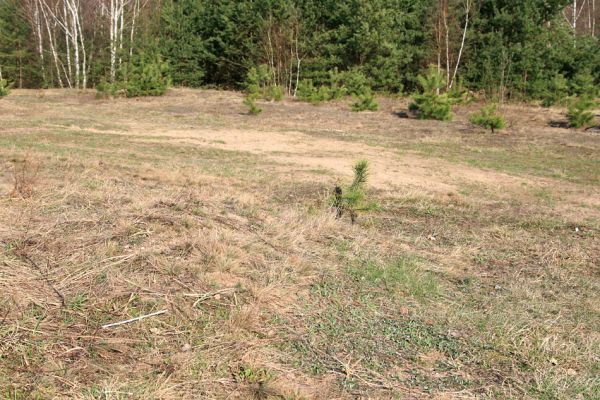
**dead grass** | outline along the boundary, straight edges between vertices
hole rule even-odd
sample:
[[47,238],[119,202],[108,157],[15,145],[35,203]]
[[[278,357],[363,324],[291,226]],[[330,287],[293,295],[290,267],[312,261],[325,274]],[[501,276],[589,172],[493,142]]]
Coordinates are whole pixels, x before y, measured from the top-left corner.
[[13,197],[20,197],[24,199],[29,198],[34,194],[34,187],[36,183],[40,166],[27,155],[25,155],[23,159],[17,159],[11,160],[12,162],[13,189],[9,195]]
[[[0,212],[0,398],[14,399],[337,398],[473,399],[477,398],[592,399],[600,398],[600,278],[600,210],[598,200],[599,137],[547,127],[554,114],[538,109],[506,109],[513,126],[503,136],[474,134],[465,122],[468,110],[458,110],[456,123],[401,120],[391,113],[405,106],[401,101],[383,100],[381,112],[362,114],[349,112],[344,105],[314,106],[290,102],[260,105],[266,111],[255,119],[246,116],[238,93],[178,90],[163,99],[99,101],[90,93],[16,91],[4,101],[0,140]],[[334,218],[326,198],[337,179],[348,179],[354,161],[365,157],[374,162],[371,195],[382,209],[360,216],[356,225]],[[166,309],[166,314],[109,329],[100,326]],[[531,120],[526,130],[519,118]]]

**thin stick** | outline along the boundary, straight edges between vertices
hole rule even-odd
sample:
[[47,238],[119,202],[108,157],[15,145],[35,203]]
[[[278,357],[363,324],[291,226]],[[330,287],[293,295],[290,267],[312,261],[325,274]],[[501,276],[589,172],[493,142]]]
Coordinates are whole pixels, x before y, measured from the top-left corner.
[[145,319],[151,317],[161,315],[167,313],[168,310],[160,310],[162,311],[155,312],[150,314],[144,315],[134,318],[127,320],[109,324],[104,325],[100,328],[104,329],[107,329],[113,327],[122,325],[127,324]]
[[200,303],[216,295],[225,294],[230,292],[235,293],[238,289],[234,287],[235,288],[227,288],[211,292],[209,292],[202,294],[183,294],[183,296],[188,297],[197,297],[197,300],[193,303],[193,307],[195,307]]
[[36,262],[31,259],[27,254],[23,253],[22,252],[21,257],[30,263],[33,268],[40,274],[46,283],[53,291],[57,295],[60,300],[63,307],[66,307],[66,301],[64,295],[55,287],[50,279],[47,274],[43,272]]

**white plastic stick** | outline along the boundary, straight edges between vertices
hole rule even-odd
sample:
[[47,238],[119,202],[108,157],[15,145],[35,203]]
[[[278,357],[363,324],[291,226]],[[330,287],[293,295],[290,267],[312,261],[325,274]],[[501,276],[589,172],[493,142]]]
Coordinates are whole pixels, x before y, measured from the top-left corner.
[[104,325],[103,324],[102,329],[107,329],[113,327],[122,325],[138,321],[147,318],[164,314],[169,310],[160,310],[162,311],[155,312],[150,314],[144,315],[138,317],[123,321]]

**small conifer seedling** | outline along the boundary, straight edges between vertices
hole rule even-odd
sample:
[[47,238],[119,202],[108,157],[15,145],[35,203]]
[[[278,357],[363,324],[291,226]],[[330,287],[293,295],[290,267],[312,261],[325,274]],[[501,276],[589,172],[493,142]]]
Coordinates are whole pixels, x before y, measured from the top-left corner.
[[594,124],[595,118],[592,111],[596,104],[596,103],[590,96],[584,95],[573,100],[570,105],[567,114],[570,126],[574,128],[588,128]]
[[349,214],[353,225],[356,221],[358,211],[369,211],[377,208],[377,204],[366,200],[366,187],[369,171],[368,161],[362,160],[356,163],[353,168],[354,172],[354,177],[351,184],[344,189],[338,184],[334,189],[333,208],[335,209],[337,218],[341,218],[346,211]]
[[505,127],[505,121],[504,117],[496,112],[496,104],[490,104],[483,107],[477,112],[471,115],[470,122],[474,124],[491,130],[492,133]]

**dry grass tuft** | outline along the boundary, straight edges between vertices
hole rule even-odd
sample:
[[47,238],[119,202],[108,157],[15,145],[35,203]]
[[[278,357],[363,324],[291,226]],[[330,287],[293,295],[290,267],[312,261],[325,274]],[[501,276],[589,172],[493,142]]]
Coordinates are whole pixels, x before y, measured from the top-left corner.
[[33,160],[29,154],[27,154],[21,159],[17,159],[13,160],[12,177],[13,175],[13,188],[9,195],[12,197],[18,197],[23,199],[27,199],[33,196],[34,192],[34,188],[37,182],[39,171],[41,167],[40,163]]

